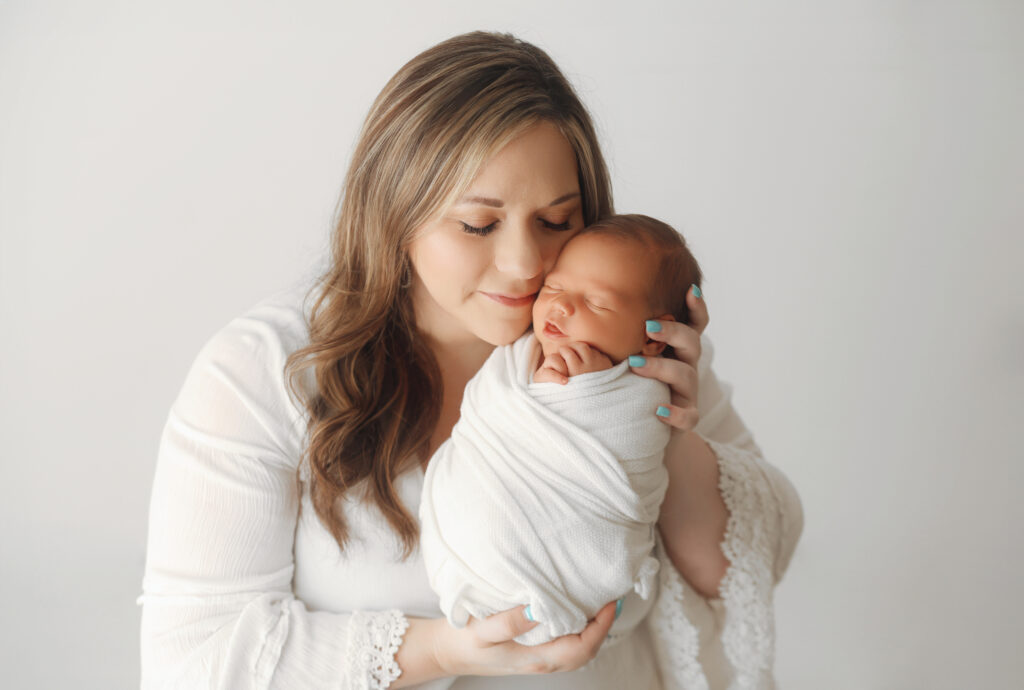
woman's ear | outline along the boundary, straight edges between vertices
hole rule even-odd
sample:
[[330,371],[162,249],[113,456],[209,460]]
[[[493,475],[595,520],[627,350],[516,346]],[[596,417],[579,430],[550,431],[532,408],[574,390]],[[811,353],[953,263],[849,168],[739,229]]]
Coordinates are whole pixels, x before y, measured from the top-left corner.
[[[648,356],[656,356],[661,354],[667,345],[667,343],[656,341],[650,338],[649,337],[641,350],[641,354]],[[655,320],[664,321],[677,321],[672,314],[664,314],[656,317]]]

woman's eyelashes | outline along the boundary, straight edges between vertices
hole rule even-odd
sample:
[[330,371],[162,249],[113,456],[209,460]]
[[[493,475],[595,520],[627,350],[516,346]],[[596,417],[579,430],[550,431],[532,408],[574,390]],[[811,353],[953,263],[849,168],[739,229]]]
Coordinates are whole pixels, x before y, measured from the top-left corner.
[[483,227],[476,227],[461,221],[460,222],[465,232],[476,235],[484,236],[490,234],[493,230],[497,223],[497,221]]
[[[491,233],[496,227],[498,220],[482,227],[473,226],[463,221],[459,221],[465,232],[480,236],[485,236]],[[561,223],[554,223],[540,218],[540,222],[546,229],[557,231],[567,231],[572,229],[571,221],[567,220]]]

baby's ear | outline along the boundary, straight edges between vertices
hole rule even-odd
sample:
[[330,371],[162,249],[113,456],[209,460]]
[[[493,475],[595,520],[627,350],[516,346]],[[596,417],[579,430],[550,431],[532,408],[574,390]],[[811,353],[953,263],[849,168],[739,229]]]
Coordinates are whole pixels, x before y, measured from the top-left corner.
[[[661,354],[667,345],[667,343],[656,341],[648,337],[647,341],[641,350],[641,354],[648,356],[656,356]],[[663,321],[676,321],[673,315],[668,313],[655,317],[656,320]]]

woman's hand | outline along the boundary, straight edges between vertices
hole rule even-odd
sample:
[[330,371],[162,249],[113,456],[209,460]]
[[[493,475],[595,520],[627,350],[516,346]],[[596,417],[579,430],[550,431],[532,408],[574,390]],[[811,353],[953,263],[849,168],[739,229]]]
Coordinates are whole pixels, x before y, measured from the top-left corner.
[[444,618],[428,622],[438,625],[433,640],[433,657],[443,676],[537,674],[574,670],[581,667],[594,657],[607,636],[615,617],[616,602],[611,602],[598,612],[593,620],[578,634],[565,635],[540,645],[528,646],[515,643],[514,638],[538,625],[524,615],[524,606],[498,613],[481,620],[471,618],[466,626],[460,629],[450,626]]
[[[702,596],[709,599],[720,597],[720,584],[730,564],[721,547],[730,514],[719,489],[719,472],[717,458],[704,439],[697,433],[677,433],[672,435],[665,452],[665,464],[669,473],[669,487],[661,507],[658,524],[669,558],[680,574]],[[632,368],[636,373],[663,381],[671,386],[671,404],[666,406],[668,415],[657,414],[662,421],[681,431],[691,431],[698,423],[698,363],[701,352],[700,336],[709,322],[706,304],[692,286],[687,297],[691,325],[671,321],[658,321],[661,330],[647,330],[651,339],[671,345],[676,357],[647,357],[645,365]]]
[[697,367],[701,352],[700,335],[708,325],[709,317],[705,302],[700,296],[699,288],[692,285],[686,296],[691,325],[669,320],[648,321],[647,333],[649,338],[665,343],[673,348],[676,357],[644,357],[645,364],[630,367],[638,375],[658,379],[671,387],[671,404],[657,410],[657,416],[665,423],[679,430],[688,431],[694,428],[699,421],[698,404],[698,374]]

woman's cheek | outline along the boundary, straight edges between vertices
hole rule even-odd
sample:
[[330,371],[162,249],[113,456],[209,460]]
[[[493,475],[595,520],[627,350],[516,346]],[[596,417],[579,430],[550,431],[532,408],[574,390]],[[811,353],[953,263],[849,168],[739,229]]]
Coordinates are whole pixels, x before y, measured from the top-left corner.
[[538,296],[533,305],[532,312],[532,319],[534,323],[536,323],[543,320],[543,316],[546,312],[546,300],[543,296]]

